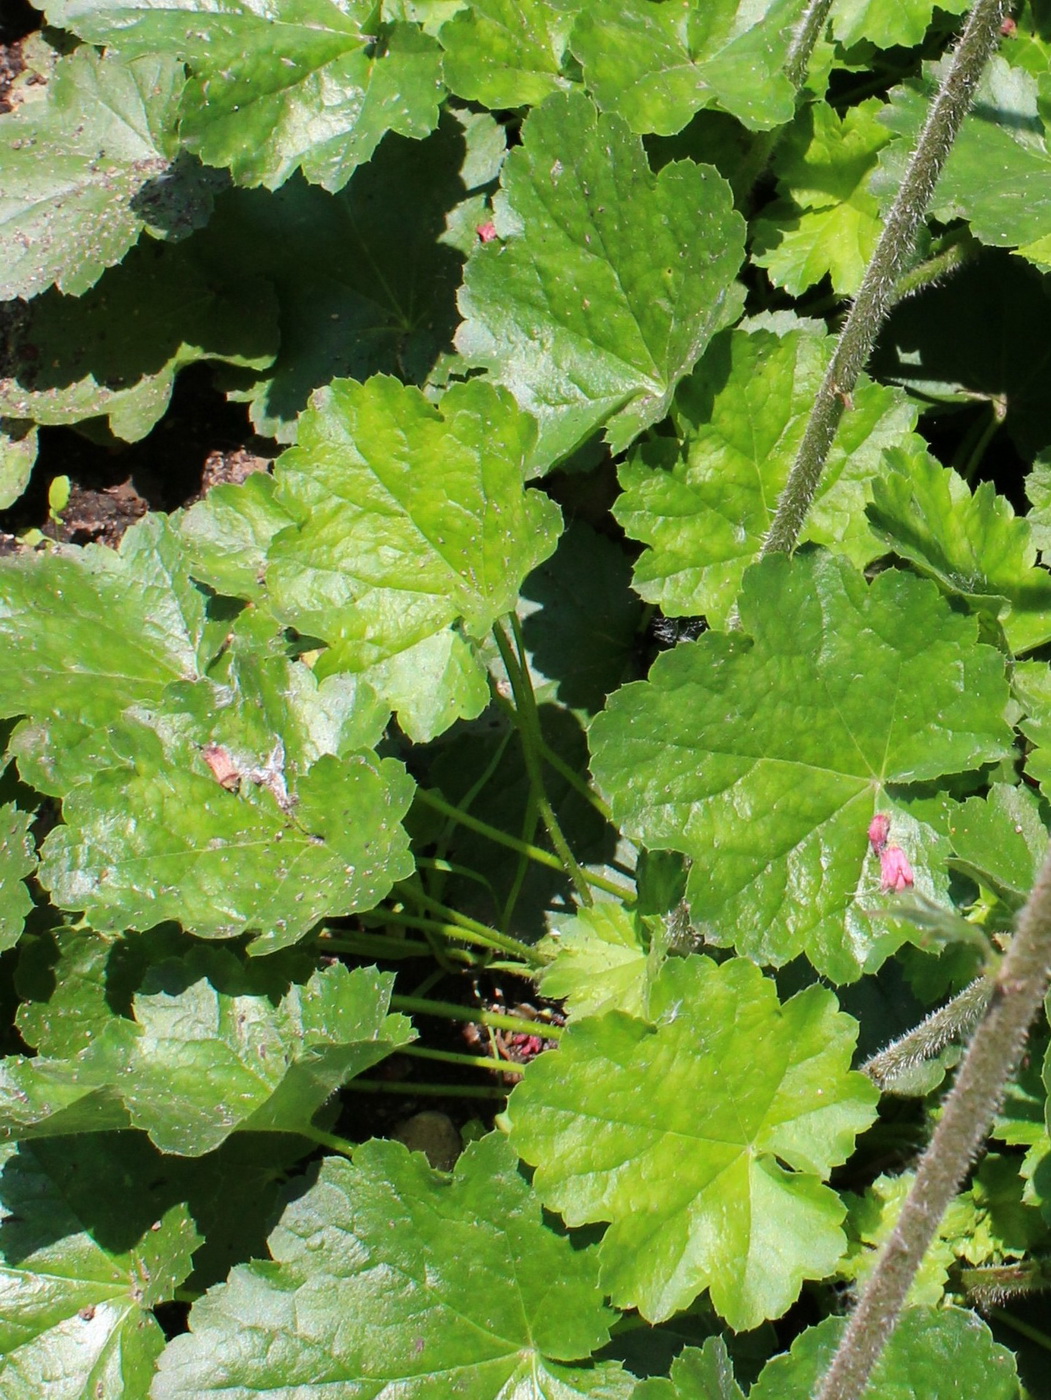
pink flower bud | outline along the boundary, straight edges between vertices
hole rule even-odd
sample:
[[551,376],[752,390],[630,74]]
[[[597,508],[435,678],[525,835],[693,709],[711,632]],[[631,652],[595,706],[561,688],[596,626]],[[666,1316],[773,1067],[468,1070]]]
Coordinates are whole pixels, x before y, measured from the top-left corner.
[[488,221],[477,226],[476,231],[479,238],[482,243],[487,243],[493,240],[497,237],[497,232],[494,222]]
[[879,852],[881,868],[881,891],[886,892],[897,892],[912,887],[914,883],[914,876],[908,860],[902,848],[896,845],[885,845]]
[[875,853],[880,853],[886,844],[890,827],[890,819],[886,814],[878,813],[873,818],[868,829],[868,838]]

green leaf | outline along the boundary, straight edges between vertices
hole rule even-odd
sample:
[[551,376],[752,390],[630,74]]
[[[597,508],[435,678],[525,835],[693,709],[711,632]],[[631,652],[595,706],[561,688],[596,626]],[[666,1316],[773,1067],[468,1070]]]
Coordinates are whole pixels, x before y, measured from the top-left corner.
[[205,632],[205,597],[189,578],[184,552],[163,516],[148,516],[125,533],[117,552],[99,546],[56,548],[45,553],[5,559],[0,564],[0,638],[20,660],[19,667],[0,668],[0,713],[7,716],[30,714],[67,716],[102,728],[129,706],[155,707],[169,681],[195,678],[204,659],[199,653]]
[[880,873],[866,834],[875,810],[892,812],[891,841],[905,849],[920,892],[934,895],[943,857],[941,840],[930,827],[908,815],[908,796],[899,786],[968,770],[1011,753],[1010,732],[1002,716],[1007,697],[1002,656],[976,641],[976,622],[953,612],[931,583],[897,571],[882,572],[870,585],[844,561],[817,552],[795,557],[772,556],[746,573],[739,606],[744,634],[710,633],[659,658],[647,682],[624,687],[591,726],[593,770],[630,836],[652,848],[680,850],[693,858],[688,893],[693,919],[710,940],[777,966],[804,952],[817,969],[839,983],[876,969],[907,934],[869,912],[893,908],[893,896],[879,893]]
[[441,27],[440,41],[444,50],[443,77],[450,90],[461,97],[497,109],[536,105],[568,83],[563,71],[568,32],[580,7],[580,0],[475,0]]
[[[635,566],[634,586],[646,600],[658,603],[667,615],[706,614],[712,625],[724,625],[733,607],[745,569],[757,557],[802,438],[807,418],[833,347],[809,322],[790,328],[728,331],[713,341],[697,369],[679,388],[672,411],[680,441],[660,438],[640,446],[619,471],[624,490],[613,511],[629,536],[648,544]],[[912,444],[916,412],[903,396],[863,377],[853,395],[853,408],[844,417],[803,532],[804,538],[832,546],[862,566],[881,551],[862,513],[886,450],[897,444]]]
[[634,1393],[633,1400],[744,1400],[743,1393],[734,1378],[732,1365],[723,1337],[709,1337],[701,1348],[686,1347],[673,1361],[669,1378],[653,1378],[641,1382]]
[[163,52],[178,57],[193,69],[181,105],[180,139],[208,165],[228,167],[239,184],[276,188],[299,168],[312,181],[334,191],[346,183],[355,168],[367,161],[388,129],[419,139],[436,126],[441,95],[439,46],[413,24],[377,24],[372,0],[222,0],[204,12],[187,0],[60,0],[48,6],[49,21],[126,54]]
[[[1017,247],[1051,240],[1051,197],[1048,193],[1051,164],[1040,107],[1040,88],[1036,78],[1022,70],[1010,67],[1003,57],[994,57],[985,71],[972,108],[951,151],[933,197],[929,212],[944,223],[960,217],[967,219],[976,238],[998,247]],[[874,193],[889,200],[897,190],[908,156],[924,121],[931,96],[944,68],[931,64],[922,82],[909,82],[892,90],[890,104],[883,109],[882,123],[902,138],[885,149],[872,188]],[[1036,247],[1034,261],[1045,262],[1051,254]]]
[[194,577],[221,594],[262,603],[266,596],[263,581],[267,551],[274,536],[293,521],[275,498],[276,485],[273,476],[257,471],[240,484],[223,484],[212,488],[204,499],[176,518],[179,534],[192,560],[190,567]]
[[[954,1308],[910,1308],[904,1311],[874,1369],[866,1394],[870,1400],[1018,1400],[1019,1390],[1014,1358],[1007,1349],[995,1343],[986,1324],[975,1313]],[[846,1324],[846,1318],[831,1317],[801,1333],[787,1354],[770,1360],[749,1396],[749,1400],[810,1400],[819,1379],[830,1362]]]
[[[603,1286],[619,1308],[637,1308],[649,1321],[659,1321],[690,1304],[705,1286],[716,1309],[737,1332],[779,1315],[795,1300],[803,1279],[826,1277],[844,1250],[843,1206],[824,1182],[833,1166],[849,1157],[855,1135],[871,1123],[878,1091],[862,1075],[848,1071],[857,1024],[837,1010],[832,993],[814,985],[780,1005],[773,982],[746,958],[719,965],[696,956],[667,963],[650,995],[650,1022],[613,1012],[571,1024],[557,1051],[531,1063],[509,1103],[512,1141],[525,1160],[536,1165],[534,1185],[546,1205],[561,1212],[570,1226],[611,1221],[599,1249]],[[764,1046],[761,1062],[752,1053],[757,1042]]]
[[13,373],[0,381],[0,413],[46,425],[67,425],[106,416],[112,434],[132,442],[145,437],[167,410],[176,374],[184,366],[208,359],[261,370],[273,362],[278,343],[277,308],[271,289],[261,280],[237,275],[217,288],[199,257],[196,239],[174,247],[150,242],[134,249],[87,294],[75,299],[52,290],[33,301],[16,325],[10,347]]
[[566,999],[567,1009],[574,1020],[612,1010],[643,1017],[647,1016],[652,983],[662,961],[659,946],[653,946],[632,913],[619,904],[600,903],[568,920],[556,920],[552,934],[540,946],[554,957],[542,973],[540,988],[546,998]]
[[321,393],[301,420],[299,446],[285,453],[276,467],[277,501],[298,523],[276,536],[270,548],[266,579],[273,606],[283,621],[333,647],[326,669],[359,673],[400,713],[403,728],[414,738],[431,737],[461,715],[474,716],[484,708],[489,691],[471,647],[515,601],[522,578],[554,549],[560,519],[557,507],[538,492],[523,489],[536,430],[507,393],[479,381],[452,386],[435,407],[417,390],[382,375],[362,384],[340,380]]
[[834,0],[831,21],[835,37],[845,49],[863,40],[879,48],[898,46],[910,47],[922,41],[930,24],[935,7],[949,14],[961,14],[968,8],[969,0],[894,0],[893,5],[881,0]]
[[[198,755],[193,770],[171,766],[161,755],[134,768],[104,770],[72,791],[63,804],[64,823],[44,841],[39,878],[59,908],[84,910],[101,932],[151,928],[170,918],[204,938],[225,938],[254,933],[253,953],[266,953],[298,941],[321,917],[374,908],[396,882],[412,873],[413,862],[401,823],[414,787],[399,763],[362,753],[345,759],[325,754],[299,778],[285,805],[261,782],[256,802],[220,786]],[[271,782],[279,787],[286,777],[281,764],[273,764]]]
[[68,1057],[6,1058],[0,1081],[0,1132],[25,1139],[84,1129],[94,1113],[96,1128],[132,1126],[144,1130],[162,1152],[196,1157],[213,1150],[236,1131],[308,1134],[312,1117],[336,1089],[413,1038],[412,1025],[402,1016],[386,1016],[392,975],[335,964],[314,974],[305,985],[288,984],[272,961],[243,966],[225,949],[196,947],[182,958],[154,963],[131,1004],[133,1020],[119,1021]]
[[834,290],[841,295],[856,294],[881,230],[877,200],[866,189],[880,149],[892,139],[875,117],[885,106],[876,98],[847,109],[842,118],[826,102],[805,106],[786,140],[777,148],[772,162],[783,202],[765,211],[754,227],[758,250],[752,260],[769,271],[773,282],[798,296],[828,273]]
[[605,424],[611,450],[620,452],[638,432],[664,416],[678,380],[691,369],[714,333],[737,318],[744,294],[734,279],[743,257],[743,223],[732,207],[730,190],[712,168],[679,161],[651,175],[640,141],[617,115],[600,115],[582,94],[555,94],[529,115],[522,129],[522,144],[507,157],[494,215],[500,238],[476,250],[468,261],[459,305],[465,318],[456,343],[468,364],[486,367],[541,424],[533,461],[540,470],[567,455]]
[[[328,1157],[315,1184],[288,1206],[269,1243],[274,1262],[242,1265],[191,1310],[191,1332],[168,1344],[152,1392],[155,1400],[184,1400],[221,1394],[229,1400],[318,1388],[363,1399],[395,1390],[408,1400],[434,1395],[437,1377],[445,1392],[476,1400],[527,1393],[538,1400],[567,1400],[581,1394],[628,1400],[635,1382],[615,1365],[589,1369],[555,1364],[585,1358],[607,1338],[611,1315],[602,1304],[593,1252],[577,1249],[543,1225],[539,1205],[499,1134],[469,1145],[450,1177],[432,1170],[422,1157],[391,1141],[371,1141],[356,1149],[353,1163]],[[245,1307],[251,1311],[251,1327],[245,1328]]]
[[487,113],[445,113],[436,131],[423,142],[388,135],[371,160],[334,196],[295,177],[275,194],[236,189],[217,201],[216,216],[193,246],[221,287],[251,276],[271,283],[279,305],[280,347],[272,372],[231,390],[232,397],[247,398],[256,430],[284,442],[295,441],[297,415],[306,407],[313,390],[339,376],[366,380],[373,373],[386,373],[422,385],[441,354],[449,351],[459,318],[455,302],[465,254],[478,242],[476,227],[488,218],[481,190],[496,180],[505,149],[504,132]]
[[[140,1202],[127,1199],[121,1160],[112,1158],[103,1139],[91,1137],[60,1154],[27,1142],[0,1148],[0,1286],[6,1303],[0,1321],[0,1385],[6,1400],[37,1400],[44,1394],[71,1396],[103,1395],[114,1400],[140,1400],[147,1394],[155,1362],[164,1347],[164,1335],[149,1309],[169,1299],[190,1271],[190,1255],[201,1241],[184,1206],[172,1207],[132,1233],[127,1227]],[[107,1199],[83,1199],[78,1190],[78,1165],[85,1173],[102,1161],[108,1166]],[[111,1207],[119,1201],[124,1220],[118,1220]]]
[[1025,765],[1027,774],[1038,783],[1046,796],[1051,794],[1051,672],[1045,662],[1022,662],[1015,665],[1012,672],[1012,693],[1023,707],[1025,716],[1019,724],[1020,730],[1032,745],[1026,757]]
[[[852,1247],[837,1272],[856,1286],[864,1286],[872,1273],[879,1253],[896,1225],[902,1207],[915,1179],[915,1172],[905,1172],[898,1176],[881,1175],[861,1196],[847,1196],[849,1209],[846,1226]],[[942,1302],[948,1281],[948,1273],[956,1257],[949,1242],[944,1221],[926,1251],[909,1287],[907,1305],[937,1307]]]
[[792,119],[795,93],[783,71],[795,22],[802,8],[801,0],[763,0],[757,5],[735,0],[707,0],[703,6],[680,0],[655,5],[645,0],[595,0],[583,10],[573,30],[571,47],[583,65],[585,79],[600,107],[623,116],[635,132],[671,135],[683,129],[698,109],[718,105],[752,130],[769,129]]
[[953,864],[981,882],[991,885],[1013,910],[1020,908],[1028,896],[1047,852],[1048,832],[1041,814],[1041,803],[1028,787],[996,783],[985,797],[972,797],[954,811],[948,827],[954,854]]
[[6,510],[22,495],[29,483],[38,450],[38,433],[35,425],[26,420],[22,420],[0,417],[0,510]]
[[122,55],[99,55],[87,45],[57,62],[44,101],[22,103],[0,118],[0,299],[28,298],[54,284],[67,294],[80,294],[92,286],[106,268],[120,261],[146,228],[157,237],[181,237],[207,220],[211,205],[209,185],[188,161],[177,161],[176,114],[185,79],[182,66],[171,54],[153,53],[128,61]]
[[36,855],[29,833],[33,813],[22,811],[9,803],[0,806],[0,950],[13,946],[21,935],[26,914],[31,910],[33,901],[23,880],[36,868]]
[[1016,517],[1012,507],[991,482],[982,483],[973,492],[955,471],[941,466],[928,452],[907,454],[896,450],[889,459],[890,471],[874,480],[867,515],[873,528],[895,553],[911,561],[951,593],[961,595],[976,607],[1001,618],[1007,639],[1014,652],[1030,651],[1051,639],[1051,575],[1036,566],[1037,553],[1027,520]]

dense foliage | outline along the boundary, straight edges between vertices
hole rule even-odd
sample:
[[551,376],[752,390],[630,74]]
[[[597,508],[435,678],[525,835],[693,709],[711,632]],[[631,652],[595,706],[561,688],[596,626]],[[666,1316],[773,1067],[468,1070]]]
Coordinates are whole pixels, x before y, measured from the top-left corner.
[[[281,451],[272,470],[135,525],[116,548],[33,543],[0,564],[0,712],[6,757],[0,796],[0,1388],[6,1400],[309,1396],[569,1400],[804,1400],[833,1352],[849,1302],[894,1223],[961,1050],[949,1036],[877,1073],[865,1060],[995,966],[1048,847],[1051,790],[1051,427],[1051,146],[1051,8],[1031,0],[1006,21],[870,367],[851,393],[797,553],[758,557],[849,300],[858,290],[966,1],[835,0],[795,88],[796,0],[53,0],[0,129],[0,507],[27,488],[40,429],[74,425],[99,440],[139,441],[163,420],[179,369],[201,360]],[[1041,1022],[981,1159],[940,1225],[869,1392],[889,1400],[1009,1400],[1051,1394],[1038,1355],[1051,1341],[1024,1297],[1051,1283],[1050,1061]],[[387,1102],[447,1109],[468,1146],[437,1166],[404,1145]]]

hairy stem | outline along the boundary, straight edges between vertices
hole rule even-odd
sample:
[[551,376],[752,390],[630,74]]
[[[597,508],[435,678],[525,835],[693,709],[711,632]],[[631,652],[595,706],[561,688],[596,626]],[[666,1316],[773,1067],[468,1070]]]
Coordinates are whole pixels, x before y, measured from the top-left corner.
[[910,1285],[943,1214],[957,1192],[990,1127],[1008,1081],[1021,1057],[1028,1029],[1039,1008],[1051,975],[1051,854],[1049,850],[1029,898],[1019,915],[1017,930],[992,982],[987,1010],[974,1035],[930,1143],[919,1164],[915,1180],[894,1230],[882,1250],[815,1400],[861,1400],[873,1368],[893,1330]]
[[885,319],[897,296],[898,284],[912,254],[918,230],[987,61],[997,43],[1007,0],[977,0],[935,97],[855,301],[838,340],[830,364],[815,399],[802,442],[761,553],[792,552],[814,496],[841,417]]
[[794,31],[783,71],[794,87],[800,89],[806,78],[811,57],[832,6],[832,0],[810,0],[798,22]]
[[970,1032],[985,1011],[993,990],[993,980],[984,976],[974,981],[947,1004],[931,1014],[912,1030],[872,1057],[860,1067],[881,1089],[893,1091],[895,1080],[942,1050],[946,1045]]

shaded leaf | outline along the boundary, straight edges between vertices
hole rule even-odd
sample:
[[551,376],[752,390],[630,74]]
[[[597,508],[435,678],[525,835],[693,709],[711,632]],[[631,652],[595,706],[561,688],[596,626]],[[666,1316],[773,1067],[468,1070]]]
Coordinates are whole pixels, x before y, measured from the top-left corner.
[[[152,1393],[156,1400],[222,1395],[234,1400],[299,1388],[324,1388],[363,1400],[395,1387],[408,1400],[435,1394],[435,1380],[467,1400],[492,1400],[520,1391],[541,1400],[565,1400],[582,1395],[628,1400],[635,1382],[618,1368],[556,1365],[585,1357],[606,1339],[612,1315],[602,1305],[594,1256],[544,1227],[538,1203],[499,1134],[469,1145],[450,1177],[433,1171],[422,1157],[391,1141],[371,1141],[356,1149],[353,1163],[328,1157],[314,1186],[289,1205],[269,1242],[274,1262],[239,1267],[191,1311],[191,1332],[168,1345]],[[245,1307],[251,1308],[252,1327],[244,1327]]]
[[0,509],[8,509],[22,494],[28,485],[37,454],[38,444],[38,434],[35,426],[26,420],[0,418]]
[[488,699],[488,689],[472,646],[515,601],[522,578],[553,550],[559,527],[559,509],[538,492],[524,489],[536,429],[507,393],[480,381],[451,386],[436,408],[419,391],[378,375],[363,385],[340,380],[316,397],[316,405],[301,419],[299,445],[282,456],[276,469],[278,503],[298,522],[273,539],[265,577],[273,606],[282,620],[331,646],[325,669],[361,673],[400,715],[403,728],[414,738],[433,736],[460,715],[478,715]]
[[694,920],[710,940],[777,966],[805,951],[814,966],[839,983],[876,969],[907,934],[866,911],[893,907],[893,896],[879,893],[880,872],[866,833],[875,811],[891,812],[891,839],[909,857],[918,889],[932,897],[941,885],[942,845],[933,829],[909,816],[907,795],[898,786],[972,768],[1010,753],[1010,732],[1001,715],[1007,696],[999,654],[976,642],[976,622],[955,614],[931,583],[897,571],[883,572],[870,585],[845,562],[818,552],[793,559],[773,555],[747,572],[739,605],[744,635],[711,632],[658,658],[648,681],[622,688],[591,726],[593,770],[629,835],[650,847],[679,850],[694,858],[687,892]]
[[181,106],[180,139],[208,165],[229,167],[238,183],[276,188],[299,168],[312,181],[339,190],[357,166],[367,162],[388,129],[419,139],[435,128],[441,94],[439,45],[413,24],[376,25],[372,0],[221,0],[204,11],[188,0],[56,0],[48,8],[49,20],[125,54],[166,53],[190,64],[192,71]]
[[[190,1255],[201,1241],[184,1206],[174,1206],[122,1247],[108,1244],[102,1234],[88,1225],[90,1208],[78,1198],[76,1173],[69,1173],[67,1162],[29,1143],[0,1148],[0,1291],[5,1299],[0,1321],[0,1383],[6,1400],[37,1400],[44,1393],[62,1397],[95,1394],[119,1400],[139,1400],[147,1394],[156,1359],[164,1347],[164,1336],[149,1308],[171,1298],[190,1270]],[[86,1165],[107,1154],[96,1139],[77,1144]],[[109,1159],[109,1186],[117,1200],[130,1183],[119,1181],[119,1163]]]
[[[571,1225],[611,1221],[599,1247],[603,1285],[619,1308],[637,1307],[646,1319],[657,1322],[688,1306],[705,1286],[715,1307],[737,1332],[779,1315],[794,1301],[803,1279],[825,1277],[844,1249],[842,1204],[823,1181],[872,1119],[878,1091],[863,1076],[848,1071],[857,1025],[838,1011],[831,993],[814,985],[782,1005],[771,982],[746,958],[718,965],[696,956],[667,963],[650,995],[650,1022],[613,1012],[572,1023],[557,1050],[531,1063],[508,1108],[514,1147],[537,1168],[533,1182],[542,1199]],[[764,1058],[758,1063],[750,1047],[762,1041]]]
[[119,262],[146,228],[159,237],[180,237],[206,221],[212,204],[208,184],[190,162],[175,160],[180,145],[176,135],[177,109],[185,80],[182,66],[171,53],[155,52],[131,60],[84,46],[56,63],[45,101],[22,103],[0,117],[0,299],[33,296],[55,283],[64,293],[81,294],[94,284],[105,268]]
[[682,0],[657,5],[641,0],[595,0],[583,10],[572,32],[572,49],[583,65],[585,79],[601,109],[621,114],[635,132],[671,135],[681,130],[700,107],[719,106],[751,129],[768,129],[792,119],[795,93],[783,71],[794,25],[802,8],[801,0],[763,0],[757,5],[734,0],[709,0],[701,6]]
[[686,1347],[673,1361],[669,1378],[653,1378],[641,1382],[633,1396],[633,1400],[743,1400],[743,1393],[734,1378],[732,1364],[723,1337],[711,1337],[706,1340],[702,1348]]
[[[833,347],[807,322],[787,330],[736,330],[718,337],[676,395],[672,413],[680,441],[660,438],[640,446],[619,471],[624,490],[613,511],[630,537],[648,544],[635,566],[634,585],[645,599],[658,603],[667,615],[705,614],[712,625],[724,625],[736,600],[744,570],[757,557],[801,440],[814,397]],[[887,448],[914,442],[915,409],[901,396],[864,378],[854,392],[853,407],[844,417],[802,536],[833,547],[863,565],[880,551],[862,512]]]
[[9,349],[12,374],[0,380],[0,413],[51,425],[65,425],[105,417],[113,435],[133,442],[145,437],[167,410],[176,374],[186,365],[209,360],[260,370],[272,363],[278,346],[277,306],[269,286],[257,279],[234,275],[225,286],[215,287],[194,240],[174,247],[149,242],[129,252],[120,266],[106,273],[90,291],[76,299],[51,291],[34,300],[17,322]]
[[522,128],[522,143],[507,159],[494,209],[499,238],[476,250],[468,262],[459,302],[465,319],[455,341],[468,364],[486,367],[540,423],[540,436],[531,460],[541,471],[572,451],[605,424],[611,450],[622,450],[638,432],[664,416],[677,382],[694,364],[713,333],[737,318],[743,293],[733,280],[742,259],[742,222],[732,208],[730,190],[712,168],[681,161],[664,167],[656,178],[650,173],[641,144],[617,115],[601,116],[582,94],[557,94],[532,112]]

